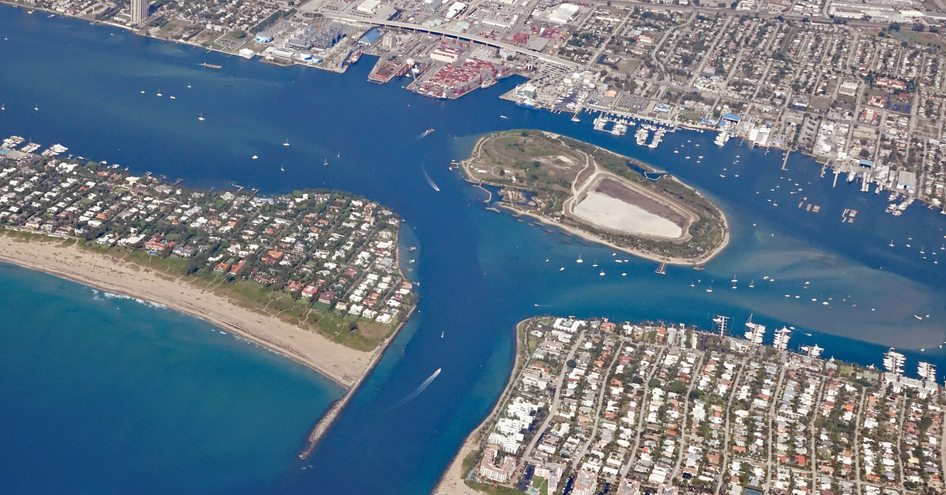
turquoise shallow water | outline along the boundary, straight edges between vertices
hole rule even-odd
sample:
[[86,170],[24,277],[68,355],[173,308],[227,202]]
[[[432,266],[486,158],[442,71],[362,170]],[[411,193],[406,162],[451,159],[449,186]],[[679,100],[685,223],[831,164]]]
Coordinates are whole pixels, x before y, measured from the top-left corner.
[[267,488],[283,469],[318,414],[340,395],[340,389],[328,380],[189,317],[124,298],[119,298],[53,277],[0,265],[0,297],[5,313],[0,325],[3,344],[0,348],[0,436],[3,440],[0,462],[5,493],[253,493]]
[[[449,103],[408,94],[396,84],[378,87],[365,81],[370,64],[360,63],[344,76],[299,68],[280,68],[137,37],[115,29],[0,7],[0,61],[18,70],[0,76],[0,97],[8,109],[0,116],[0,135],[21,134],[42,143],[63,142],[75,153],[165,175],[192,186],[221,187],[235,183],[271,192],[322,186],[346,189],[386,203],[404,216],[411,243],[419,244],[411,276],[420,282],[420,308],[307,464],[298,464],[293,457],[308,427],[338,390],[302,372],[307,389],[289,375],[274,376],[271,388],[287,401],[273,406],[296,419],[283,421],[284,433],[240,427],[257,416],[252,409],[229,407],[230,415],[218,415],[214,396],[201,408],[189,407],[186,390],[227,388],[227,377],[168,373],[165,369],[133,368],[141,360],[115,360],[122,365],[96,367],[76,344],[57,346],[57,358],[76,363],[76,372],[63,372],[14,348],[1,364],[6,387],[33,390],[42,408],[25,401],[3,401],[0,423],[16,424],[20,438],[40,437],[69,423],[72,430],[96,432],[56,444],[20,441],[8,455],[47,462],[0,469],[22,486],[50,487],[77,479],[78,492],[127,493],[125,471],[142,479],[162,465],[162,489],[173,492],[242,491],[256,493],[428,493],[462,440],[492,406],[511,367],[513,326],[518,320],[539,313],[663,320],[708,326],[713,313],[731,314],[737,327],[753,312],[755,322],[796,325],[792,346],[816,341],[836,357],[874,364],[888,344],[907,348],[912,361],[920,355],[946,366],[939,344],[946,336],[946,292],[941,251],[945,217],[915,205],[901,219],[882,214],[886,197],[862,193],[842,180],[835,191],[810,160],[792,156],[788,172],[779,172],[780,155],[731,145],[721,150],[712,145],[712,135],[684,132],[668,135],[657,151],[634,146],[632,137],[618,138],[591,130],[591,122],[520,108],[496,98],[513,80]],[[569,135],[657,164],[714,198],[726,212],[734,232],[731,246],[701,272],[671,267],[665,277],[655,275],[653,263],[622,256],[521,219],[484,210],[481,193],[446,168],[451,159],[465,157],[481,133],[508,128],[540,128]],[[208,453],[190,430],[170,428],[151,442],[127,442],[122,430],[103,427],[96,415],[76,416],[60,396],[70,397],[61,380],[86,375],[89,389],[77,389],[75,399],[99,409],[125,396],[126,366],[142,383],[165,382],[169,388],[164,401],[123,402],[122,416],[189,419],[228,430],[232,444]],[[89,338],[80,331],[111,313],[89,301],[75,314],[47,303],[46,320],[29,320],[18,301],[63,297],[58,291],[35,291],[25,271],[0,271],[0,288],[21,280],[15,291],[0,290],[2,306],[25,322],[15,327],[24,348],[38,348],[58,321],[75,320],[77,326],[66,335],[48,338],[68,342]],[[145,327],[164,318],[180,318],[179,345],[140,344],[174,361],[190,354],[190,334],[218,339],[198,322],[128,302],[147,314],[135,320]],[[225,337],[220,352],[245,352],[247,362],[264,359],[260,375],[293,368],[267,354]],[[121,342],[144,338],[137,326],[121,325],[102,338],[100,361],[111,362],[106,351]],[[795,207],[801,194],[824,208],[818,216]],[[404,400],[439,367],[444,371],[420,395]],[[844,207],[861,210],[854,225],[839,223]],[[297,404],[310,390],[323,398],[320,405]],[[245,446],[256,435],[268,435],[268,448]],[[199,67],[203,61],[224,65],[219,72]],[[216,346],[208,344],[206,360],[214,362]],[[181,461],[204,453],[202,465]],[[441,190],[436,192],[425,180],[425,170]],[[728,288],[734,274],[742,283],[738,289]],[[699,165],[684,156],[706,155]]]

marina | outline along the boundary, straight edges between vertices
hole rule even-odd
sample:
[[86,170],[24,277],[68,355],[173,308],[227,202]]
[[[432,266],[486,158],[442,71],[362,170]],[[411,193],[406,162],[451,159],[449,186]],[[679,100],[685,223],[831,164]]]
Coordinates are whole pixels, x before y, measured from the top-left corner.
[[[712,132],[668,131],[657,149],[636,145],[631,137],[595,131],[588,116],[572,123],[570,114],[543,113],[495,100],[518,81],[511,78],[447,104],[392,87],[366,83],[370,64],[358,63],[344,76],[257,64],[139,38],[104,25],[92,26],[58,17],[38,28],[22,20],[27,13],[0,8],[0,28],[19,44],[8,60],[29,77],[3,79],[0,92],[9,103],[0,124],[0,135],[22,135],[42,143],[64,143],[71,151],[217,189],[235,183],[269,192],[288,192],[303,186],[349,189],[400,211],[418,249],[419,310],[325,436],[304,471],[294,458],[313,421],[339,393],[313,383],[253,402],[293,413],[266,449],[267,470],[249,471],[261,461],[255,455],[232,462],[223,473],[211,465],[205,491],[227,491],[243,470],[254,474],[262,492],[295,493],[317,486],[333,492],[429,492],[465,435],[488,413],[512,366],[511,327],[534,313],[537,300],[549,314],[606,315],[614,321],[654,318],[708,325],[714,313],[730,315],[741,325],[748,315],[770,327],[795,326],[791,344],[822,350],[824,356],[880,366],[880,355],[893,344],[907,357],[910,373],[922,347],[925,360],[942,368],[943,291],[937,285],[945,273],[931,253],[943,243],[941,212],[913,205],[896,217],[884,214],[887,194],[862,194],[858,183],[819,177],[819,165],[792,152],[782,172],[783,156],[731,142],[718,149]],[[729,217],[734,238],[727,250],[699,271],[670,268],[665,276],[654,275],[655,263],[630,257],[618,267],[609,250],[546,226],[536,227],[481,207],[485,194],[445,169],[451,160],[463,160],[482,132],[533,127],[578,138],[660,167],[717,201]],[[17,459],[44,458],[13,473],[15,481],[53,479],[63,473],[87,473],[76,482],[103,494],[127,492],[94,466],[139,467],[150,452],[192,453],[193,444],[175,443],[172,427],[167,438],[143,439],[112,455],[90,456],[81,445],[118,443],[123,432],[105,427],[70,444],[43,435],[58,423],[80,433],[93,419],[46,407],[42,416],[16,400],[1,412],[7,438],[31,438],[31,443],[17,443]],[[9,284],[19,270],[2,272],[8,308],[27,300],[44,301],[60,282]],[[9,364],[38,390],[65,390],[60,377],[34,362]],[[206,428],[229,431],[229,442],[241,441],[256,431],[269,432],[273,425],[244,428],[238,406],[230,415],[223,412]],[[163,492],[181,492],[192,466],[171,465],[161,474]],[[94,65],[110,77],[70,79],[69,88],[86,96],[81,102],[59,99],[66,85],[55,74],[81,74]],[[91,387],[137,366],[126,360],[113,367],[105,365],[82,386]],[[142,88],[173,90],[190,84],[194,88],[175,103],[137,93]],[[382,415],[439,368],[444,371],[426,390],[391,414]],[[82,360],[81,344],[54,347],[56,360]],[[180,389],[194,388],[190,375],[172,374],[168,382]],[[38,312],[67,322],[70,313],[53,304]],[[418,169],[424,158],[441,190],[433,190]],[[323,404],[283,402],[317,392],[325,395]],[[122,417],[140,417],[147,408],[130,403],[121,409]],[[802,194],[824,214],[793,208]],[[40,333],[23,334],[16,349],[30,349]],[[148,86],[126,74],[163,73]],[[163,372],[147,366],[135,377],[144,383]],[[341,149],[345,166],[318,166]],[[855,224],[837,222],[845,208],[858,210]],[[103,347],[127,334],[119,330],[94,341]],[[352,454],[352,444],[373,445],[368,456]],[[216,71],[198,66],[205,59],[224,67]],[[333,123],[312,133],[312,119]],[[84,322],[108,314],[90,308]],[[438,129],[425,139],[416,139],[425,127]],[[197,322],[182,323],[184,340]],[[752,290],[742,290],[748,280],[761,280]],[[103,392],[89,402],[108,404]],[[734,273],[740,290],[729,290]],[[489,115],[488,122],[466,116]],[[154,321],[152,312],[137,319]]]

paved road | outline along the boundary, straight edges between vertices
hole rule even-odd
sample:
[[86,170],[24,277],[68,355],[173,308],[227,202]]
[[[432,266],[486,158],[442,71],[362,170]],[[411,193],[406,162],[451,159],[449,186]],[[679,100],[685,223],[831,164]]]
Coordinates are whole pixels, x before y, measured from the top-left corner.
[[557,414],[563,391],[562,390],[564,382],[569,370],[567,363],[573,359],[576,352],[579,347],[584,341],[584,333],[576,339],[563,362],[562,369],[555,383],[555,395],[551,404],[548,410],[548,414],[540,427],[537,429],[535,434],[528,444],[521,457],[523,464],[529,460],[531,453],[535,446],[546,430],[553,417]]
[[732,388],[729,392],[726,409],[724,431],[724,438],[722,450],[723,454],[717,475],[717,483],[715,493],[722,493],[724,482],[727,478],[726,474],[728,469],[731,449],[730,443],[732,410],[734,399],[742,383],[745,373],[748,358],[743,358],[733,382]]
[[494,47],[537,58],[542,61],[570,68],[577,68],[580,64],[553,56],[503,41],[466,33],[459,33],[440,27],[428,27],[407,22],[366,18],[339,13],[319,11],[320,14],[327,18],[335,19],[352,22],[356,22],[378,26],[391,27],[444,36],[468,41]]

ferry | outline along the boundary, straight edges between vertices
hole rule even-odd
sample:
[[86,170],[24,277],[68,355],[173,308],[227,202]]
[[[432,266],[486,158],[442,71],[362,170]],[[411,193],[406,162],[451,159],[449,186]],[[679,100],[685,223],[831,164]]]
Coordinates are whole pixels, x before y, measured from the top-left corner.
[[361,50],[356,50],[352,55],[350,58],[349,63],[353,64],[357,63],[360,59],[363,53]]
[[420,138],[426,137],[433,133],[436,130],[433,128],[428,128],[421,134]]

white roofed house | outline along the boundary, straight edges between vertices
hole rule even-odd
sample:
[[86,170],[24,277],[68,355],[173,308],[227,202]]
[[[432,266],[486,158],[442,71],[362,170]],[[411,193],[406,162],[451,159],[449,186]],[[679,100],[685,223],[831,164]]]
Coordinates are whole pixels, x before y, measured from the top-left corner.
[[911,193],[916,190],[916,175],[914,172],[903,170],[899,170],[897,178],[897,189]]
[[486,479],[502,483],[506,483],[510,478],[515,470],[516,466],[515,459],[511,456],[506,456],[497,462],[498,453],[496,448],[490,447],[485,450],[484,455],[480,463],[478,470],[479,475]]

